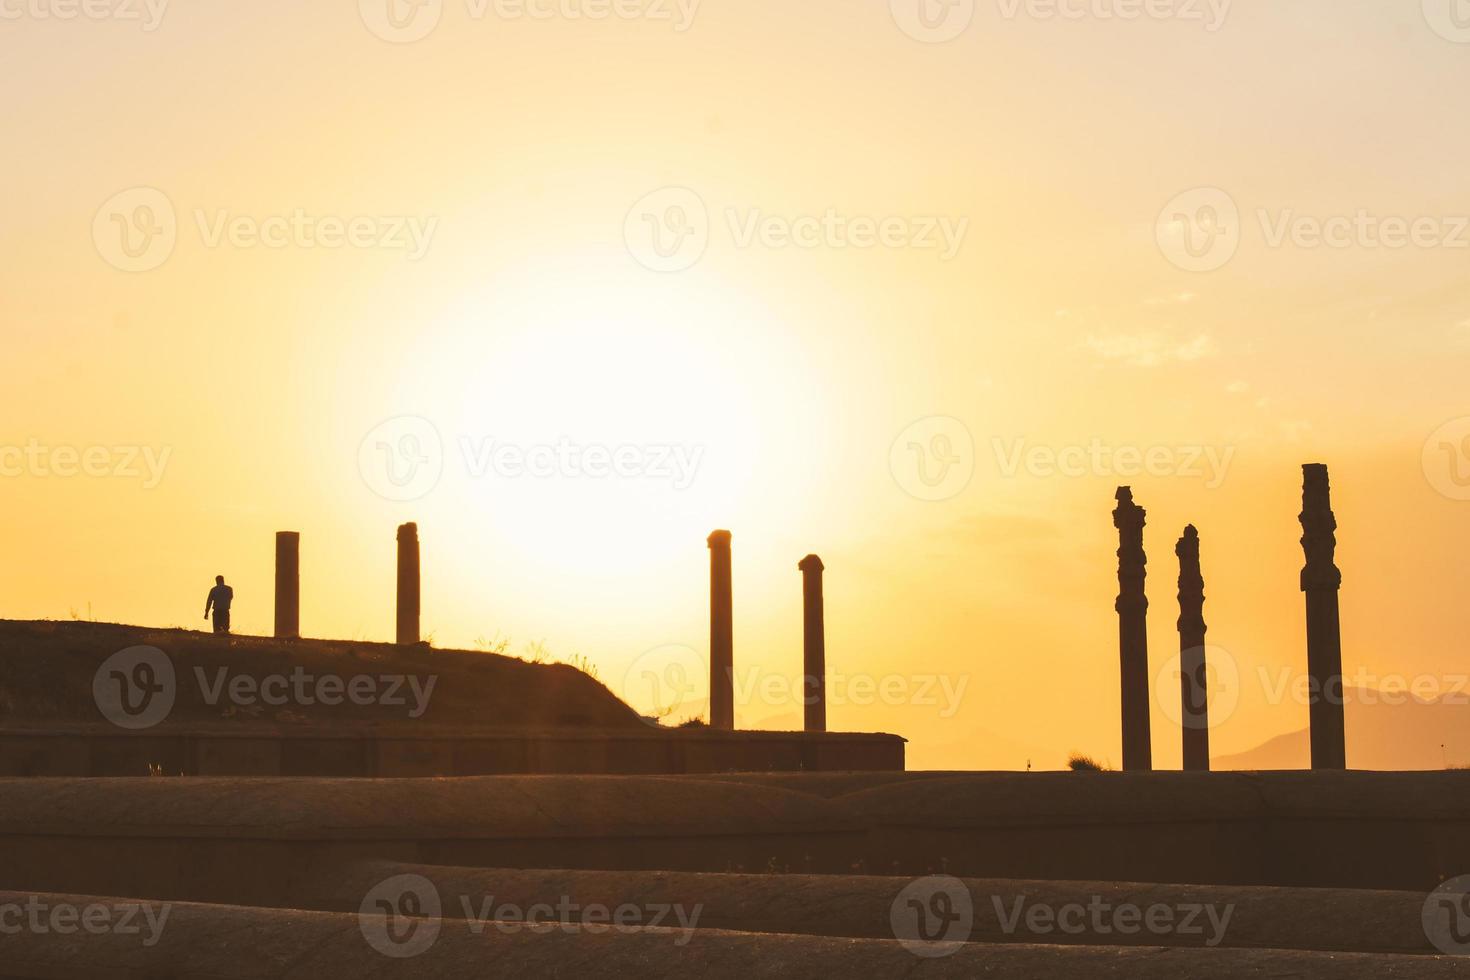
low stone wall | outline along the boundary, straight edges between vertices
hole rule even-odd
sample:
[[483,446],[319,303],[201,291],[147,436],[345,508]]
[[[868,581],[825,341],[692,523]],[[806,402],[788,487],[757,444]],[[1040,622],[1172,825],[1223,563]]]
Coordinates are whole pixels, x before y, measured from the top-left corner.
[[322,868],[375,859],[455,866],[916,876],[945,873],[964,877],[1429,891],[1446,879],[1470,872],[1470,773],[1323,773],[1251,774],[847,774],[711,776],[496,776],[444,780],[196,779],[0,779],[0,866],[6,887],[108,893],[139,893],[179,899],[269,904]]
[[943,778],[885,781],[841,797],[847,812],[870,829],[872,850],[907,868],[943,854],[951,865],[988,876],[1003,877],[1423,890],[1470,871],[1470,771],[1399,773],[1322,771],[1253,773],[958,774]]
[[673,774],[735,772],[903,771],[905,740],[894,735],[786,732],[723,732],[700,728],[660,729],[489,732],[295,733],[253,729],[237,732],[203,730],[130,734],[113,731],[0,731],[0,777],[147,776],[155,766],[168,776],[291,776],[337,778],[471,776],[501,774]]
[[691,870],[846,869],[864,853],[865,833],[835,802],[804,794],[684,777],[614,776],[500,776],[441,780],[193,779],[61,779],[0,780],[0,887],[113,894],[253,905],[279,905],[352,863],[375,858],[441,864],[537,867],[681,868]]

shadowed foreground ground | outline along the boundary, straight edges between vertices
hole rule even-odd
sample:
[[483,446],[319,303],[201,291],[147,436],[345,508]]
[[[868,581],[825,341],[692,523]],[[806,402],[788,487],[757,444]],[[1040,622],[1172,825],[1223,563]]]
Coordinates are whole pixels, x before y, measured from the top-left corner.
[[[412,955],[390,956],[377,951],[365,937],[384,927],[383,920],[355,915],[185,904],[172,907],[168,925],[155,945],[145,948],[136,936],[84,935],[64,941],[28,933],[6,939],[3,978],[66,980],[84,976],[98,980],[154,980],[161,977],[230,980],[434,977],[446,980],[482,980],[487,976],[595,976],[674,980],[837,975],[916,978],[1027,977],[1085,977],[1151,980],[1307,977],[1349,980],[1430,980],[1465,976],[1464,962],[1438,957],[1411,957],[1270,950],[958,945],[942,956],[916,956],[897,941],[755,934],[702,930],[691,934],[665,929],[594,933],[583,927],[555,926],[501,930],[489,925],[480,934],[458,921],[442,921],[428,946]],[[63,896],[41,896],[46,902],[82,905],[109,900]],[[0,892],[0,905],[28,901],[28,894]]]
[[[994,879],[963,879],[973,903],[971,942],[1089,945],[1263,948],[1432,955],[1436,952],[1423,927],[1424,894],[1415,892],[1176,885],[1103,882],[1043,882]],[[315,909],[355,912],[378,882],[409,875],[423,876],[442,898],[445,917],[471,919],[479,903],[460,901],[461,896],[489,896],[517,908],[557,904],[561,896],[576,896],[579,904],[614,907],[626,902],[700,909],[698,927],[755,933],[792,933],[814,936],[893,939],[892,907],[909,880],[901,878],[847,875],[770,875],[461,868],[368,860],[321,879],[322,891],[301,903]],[[1113,928],[1112,910],[1125,906],[1144,908],[1158,905],[1184,910],[1215,908],[1224,915],[1194,914],[1191,927],[1165,934],[1129,933]],[[1075,931],[1049,923],[1032,930],[1024,915],[1030,908],[1086,907],[1093,902],[1110,912],[1098,920],[1079,914]]]

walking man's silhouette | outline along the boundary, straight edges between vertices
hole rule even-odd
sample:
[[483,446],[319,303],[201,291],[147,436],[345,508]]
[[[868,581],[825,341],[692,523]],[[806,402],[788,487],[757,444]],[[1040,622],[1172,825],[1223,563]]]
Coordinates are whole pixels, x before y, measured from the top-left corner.
[[210,618],[211,606],[213,610],[213,626],[215,634],[228,634],[230,630],[230,609],[233,598],[233,589],[225,584],[224,577],[221,575],[216,577],[216,585],[209,592],[204,613],[206,619]]

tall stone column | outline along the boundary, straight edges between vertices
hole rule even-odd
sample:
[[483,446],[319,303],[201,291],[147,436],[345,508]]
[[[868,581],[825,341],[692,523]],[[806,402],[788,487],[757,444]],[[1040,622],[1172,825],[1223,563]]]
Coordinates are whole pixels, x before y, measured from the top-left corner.
[[1123,759],[1123,769],[1130,771],[1151,771],[1151,743],[1148,652],[1146,625],[1147,600],[1144,591],[1146,557],[1143,545],[1143,531],[1146,521],[1146,511],[1134,503],[1131,488],[1119,487],[1116,496],[1118,506],[1113,513],[1114,523],[1120,534],[1120,546],[1118,550],[1120,591],[1115,604],[1119,617]]
[[824,565],[819,557],[813,554],[804,558],[798,565],[803,575],[804,642],[804,671],[802,689],[806,732],[826,732],[825,671],[825,646],[823,580]]
[[718,529],[709,536],[710,566],[710,726],[713,730],[734,730],[732,577],[731,570],[731,532]]
[[421,583],[420,578],[420,553],[417,524],[407,523],[398,528],[396,642],[400,645],[414,645],[420,642]]
[[1322,464],[1304,465],[1303,508],[1300,517],[1305,564],[1301,574],[1301,586],[1306,598],[1308,669],[1311,681],[1310,720],[1311,761],[1313,769],[1346,769],[1344,699],[1338,593],[1343,579],[1335,561],[1337,523],[1331,508],[1328,468]]
[[295,639],[300,637],[300,533],[283,531],[276,534],[275,623],[275,638]]
[[1175,547],[1180,566],[1178,595],[1180,614],[1177,624],[1180,638],[1181,716],[1183,747],[1183,770],[1188,771],[1210,771],[1210,760],[1205,637],[1207,628],[1203,615],[1204,585],[1200,564],[1200,542],[1197,529],[1190,524]]

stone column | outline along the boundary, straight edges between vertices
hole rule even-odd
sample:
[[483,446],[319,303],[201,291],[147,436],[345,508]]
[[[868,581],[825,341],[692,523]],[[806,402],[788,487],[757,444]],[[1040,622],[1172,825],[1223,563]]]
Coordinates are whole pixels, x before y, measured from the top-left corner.
[[1197,529],[1190,524],[1176,546],[1180,569],[1178,582],[1180,614],[1177,624],[1180,638],[1181,718],[1183,745],[1183,770],[1188,771],[1210,771],[1205,635],[1207,628],[1203,615],[1204,585],[1200,565],[1200,542]]
[[1345,722],[1338,592],[1343,578],[1335,564],[1336,520],[1331,508],[1328,468],[1322,464],[1304,465],[1303,508],[1300,517],[1305,562],[1300,581],[1306,600],[1308,669],[1311,681],[1310,720],[1311,761],[1313,769],[1346,769]]
[[397,535],[398,548],[397,571],[397,608],[396,641],[399,645],[414,645],[420,642],[420,606],[421,602],[420,557],[418,531],[416,523],[408,523],[399,527]]
[[824,566],[820,558],[813,554],[804,558],[798,565],[803,574],[804,642],[804,671],[802,688],[804,708],[805,732],[826,732],[825,673],[825,653],[823,576]]
[[282,639],[296,639],[300,637],[300,533],[283,531],[276,534],[275,619],[274,637]]
[[709,536],[710,562],[710,726],[713,730],[734,730],[732,577],[731,572],[731,532],[718,529]]
[[1134,503],[1130,487],[1119,487],[1116,496],[1118,505],[1113,514],[1114,522],[1120,533],[1120,546],[1118,550],[1120,592],[1114,605],[1119,617],[1123,760],[1124,769],[1130,771],[1151,771],[1151,745],[1148,654],[1146,624],[1147,601],[1144,589],[1146,557],[1143,546],[1143,532],[1147,512]]

